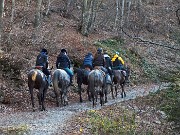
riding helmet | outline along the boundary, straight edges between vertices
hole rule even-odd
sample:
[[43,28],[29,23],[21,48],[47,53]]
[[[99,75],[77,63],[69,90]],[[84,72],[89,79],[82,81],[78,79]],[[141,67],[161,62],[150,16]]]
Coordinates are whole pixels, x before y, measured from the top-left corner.
[[48,54],[48,51],[44,48],[40,51],[45,53]]
[[117,55],[119,55],[119,52],[116,52]]
[[98,48],[97,51],[98,53],[102,53],[102,48]]
[[67,53],[66,49],[61,49],[62,54],[63,53]]

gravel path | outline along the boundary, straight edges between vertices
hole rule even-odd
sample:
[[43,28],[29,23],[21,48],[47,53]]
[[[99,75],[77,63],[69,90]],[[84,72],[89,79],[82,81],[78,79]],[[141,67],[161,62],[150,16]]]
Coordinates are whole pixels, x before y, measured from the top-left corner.
[[[53,134],[63,132],[59,130],[62,129],[62,131],[65,126],[66,128],[66,121],[71,119],[71,117],[81,112],[92,109],[99,109],[102,107],[98,104],[95,108],[92,108],[92,103],[88,102],[80,103],[74,103],[70,105],[63,107],[58,107],[50,108],[52,109],[47,108],[47,111],[41,112],[38,111],[34,112],[19,112],[10,114],[0,113],[0,128],[15,127],[23,125],[27,126],[29,130],[28,135],[51,135]],[[105,106],[111,105],[115,103],[121,102],[127,100],[136,98],[136,97],[148,95],[151,92],[155,92],[158,90],[160,90],[168,85],[169,84],[160,84],[162,85],[152,84],[154,85],[144,86],[126,87],[126,97],[122,99],[120,93],[116,99],[112,99],[110,93],[108,99],[108,103],[105,104]]]

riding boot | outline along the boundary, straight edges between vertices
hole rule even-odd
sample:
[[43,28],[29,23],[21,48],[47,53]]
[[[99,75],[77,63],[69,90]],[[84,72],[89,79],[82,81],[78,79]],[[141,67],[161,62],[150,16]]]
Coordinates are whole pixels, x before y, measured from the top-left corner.
[[73,76],[71,76],[70,79],[70,86],[74,86],[73,81]]
[[48,79],[48,84],[51,88],[52,86],[52,82],[51,75],[48,75],[47,81]]

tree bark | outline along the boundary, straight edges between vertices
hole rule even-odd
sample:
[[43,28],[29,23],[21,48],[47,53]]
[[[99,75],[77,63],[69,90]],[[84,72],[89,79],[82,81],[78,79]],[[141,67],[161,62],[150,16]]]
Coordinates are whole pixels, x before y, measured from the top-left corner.
[[4,4],[5,0],[0,0],[0,45],[1,43],[1,39],[3,32],[2,34],[3,25],[3,21],[2,21],[4,9]]
[[83,0],[82,16],[82,23],[81,23],[82,25],[81,30],[81,34],[85,36],[88,36],[90,31],[91,31],[94,26],[95,19],[96,17],[97,1],[98,0]]
[[41,14],[41,10],[42,0],[37,0],[36,9],[35,19],[34,26],[36,29],[40,24]]
[[119,0],[116,0],[116,14],[115,18],[114,29],[117,30],[117,26],[119,18]]

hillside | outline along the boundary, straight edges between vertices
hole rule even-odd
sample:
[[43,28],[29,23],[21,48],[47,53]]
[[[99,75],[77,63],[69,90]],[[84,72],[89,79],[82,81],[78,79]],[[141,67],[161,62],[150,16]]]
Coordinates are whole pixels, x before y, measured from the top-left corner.
[[[83,36],[80,32],[81,22],[82,2],[79,0],[74,1],[70,6],[68,14],[64,14],[66,2],[65,0],[57,0],[51,1],[49,12],[46,16],[45,14],[48,6],[48,1],[43,1],[41,12],[41,22],[39,27],[35,29],[34,27],[35,4],[36,6],[35,0],[31,0],[29,6],[26,1],[20,0],[16,1],[14,15],[13,23],[10,22],[12,10],[10,9],[12,2],[8,0],[5,4],[4,14],[2,19],[3,25],[3,33],[1,37],[0,56],[0,103],[7,107],[7,112],[14,112],[30,110],[31,103],[27,85],[27,72],[34,66],[36,58],[41,48],[48,48],[50,67],[55,67],[56,58],[62,48],[67,49],[69,56],[76,66],[80,66],[86,53],[91,52],[95,54],[97,47],[101,47],[107,49],[111,56],[117,51],[120,52],[126,64],[131,67],[131,86],[152,83],[160,83],[162,80],[168,82],[172,75],[176,75],[179,80],[180,60],[180,26],[178,22],[178,17],[180,14],[175,12],[180,8],[178,0],[161,0],[157,1],[151,0],[143,0],[141,7],[134,1],[132,3],[128,21],[127,16],[128,14],[126,6],[125,13],[125,21],[122,30],[123,34],[119,36],[120,26],[117,31],[114,28],[114,20],[116,8],[116,4],[111,0],[106,0],[101,2],[96,17],[94,28],[88,36]],[[55,103],[51,101],[52,99],[48,97],[48,106],[54,105]],[[70,98],[77,101],[75,94]],[[2,112],[4,110],[0,108]]]

